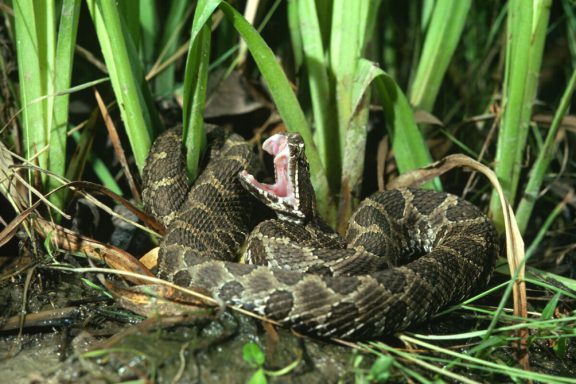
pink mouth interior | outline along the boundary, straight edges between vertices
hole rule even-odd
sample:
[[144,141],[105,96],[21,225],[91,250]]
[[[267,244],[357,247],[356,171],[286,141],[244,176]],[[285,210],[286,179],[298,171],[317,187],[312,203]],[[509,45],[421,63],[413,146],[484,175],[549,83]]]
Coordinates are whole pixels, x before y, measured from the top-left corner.
[[287,198],[293,196],[293,189],[288,177],[288,170],[289,152],[285,136],[277,134],[271,137],[264,142],[262,147],[265,151],[274,156],[273,162],[275,171],[275,184],[269,184],[261,183],[252,176],[244,172],[242,174],[246,180],[259,189],[281,198]]

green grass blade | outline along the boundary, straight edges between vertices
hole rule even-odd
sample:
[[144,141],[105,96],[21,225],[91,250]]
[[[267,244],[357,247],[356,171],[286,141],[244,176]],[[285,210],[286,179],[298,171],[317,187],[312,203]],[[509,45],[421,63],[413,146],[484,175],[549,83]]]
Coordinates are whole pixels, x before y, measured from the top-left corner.
[[[66,169],[66,151],[69,105],[69,95],[66,91],[70,87],[75,45],[77,33],[81,2],[77,0],[64,0],[62,4],[60,21],[56,51],[55,66],[58,70],[54,74],[54,90],[56,94],[63,93],[55,98],[53,106],[54,110],[53,115],[54,122],[50,133],[49,164],[48,166],[51,171],[59,175],[64,176]],[[54,204],[60,208],[64,206],[65,193],[63,191],[51,195],[50,199]],[[61,183],[50,178],[48,181],[48,191],[58,187]]]
[[[183,24],[188,14],[186,10],[189,5],[189,1],[185,0],[173,0],[171,4],[164,23],[162,35],[159,47],[161,47],[161,60],[171,57],[177,50],[179,43]],[[154,81],[154,88],[157,95],[162,96],[166,96],[173,92],[175,87],[175,83],[176,65],[173,63],[166,67],[156,77]]]
[[109,72],[115,95],[117,99],[121,114],[130,142],[138,169],[141,171],[151,145],[152,133],[158,121],[154,110],[150,108],[150,104],[142,70],[129,34],[123,28],[120,14],[113,0],[88,0],[87,2],[96,30],[98,38]]
[[[392,138],[392,146],[394,150],[397,165],[400,173],[404,173],[410,170],[422,167],[430,164],[432,159],[423,137],[415,122],[412,109],[406,97],[393,79],[381,69],[374,64],[369,62],[364,62],[362,65],[369,67],[370,75],[374,80],[381,102],[386,123]],[[433,184],[434,188],[441,189],[440,182],[436,179]]]
[[158,39],[159,26],[160,22],[157,6],[157,2],[154,0],[140,0],[139,3],[140,25],[140,56],[146,70],[148,70],[154,61],[156,52],[156,46]]
[[418,109],[428,111],[432,109],[445,74],[460,39],[472,0],[443,0],[435,3],[423,48],[410,93],[410,102]]
[[[532,6],[528,6],[524,0],[512,0],[509,7],[505,79],[503,93],[503,114],[501,127],[497,145],[495,171],[501,183],[505,195],[510,202],[515,200],[526,142],[533,101],[535,97],[549,15],[551,0],[532,0]],[[491,196],[490,213],[498,229],[502,231],[504,227],[500,200],[495,190]]]
[[48,154],[49,134],[52,121],[52,100],[43,96],[53,93],[52,71],[54,67],[54,1],[36,2],[30,0],[19,0],[14,2],[16,45],[21,100],[24,147],[27,160],[39,155],[36,161],[41,168],[48,168]]
[[[50,95],[55,93],[55,80],[57,71],[55,66],[56,44],[56,24],[55,1],[45,1],[43,2],[35,2],[34,7],[35,17],[37,21],[38,33],[38,56],[40,59],[40,73],[37,75],[41,78],[42,84],[42,95]],[[48,132],[48,136],[47,140],[48,150],[43,156],[47,156],[46,167],[51,170],[49,157],[50,153],[50,148],[53,144],[51,140],[54,128],[53,124],[54,106],[54,97],[49,97],[40,102],[43,106],[43,116]],[[61,175],[64,168],[62,164],[55,163],[59,165],[57,171]],[[66,140],[65,139],[53,143],[57,146]]]
[[141,7],[139,5],[129,1],[118,1],[117,4],[117,9],[119,10],[123,23],[124,31],[128,33],[137,51],[138,51],[141,40],[140,15],[140,11]]
[[198,166],[200,157],[205,146],[206,140],[203,122],[203,118],[206,96],[210,50],[210,39],[211,35],[210,22],[206,22],[194,40],[191,40],[191,45],[188,54],[185,71],[185,77],[183,93],[183,140],[186,151],[187,167],[188,175],[190,180],[195,180],[198,173]]
[[317,0],[313,2],[315,2],[318,16],[319,22],[321,29],[322,35],[322,39],[324,46],[329,46],[330,38],[334,0]]
[[222,0],[199,0],[197,6],[194,16],[190,39],[192,41],[194,41],[200,32],[204,25],[212,15],[216,9],[222,2]]
[[545,177],[551,161],[554,159],[557,146],[556,140],[558,130],[565,115],[571,103],[572,97],[576,88],[576,70],[574,70],[562,97],[561,101],[546,137],[543,148],[539,151],[538,156],[530,172],[528,182],[516,213],[516,217],[520,231],[523,233],[527,226],[540,190],[540,188]]
[[[333,8],[330,42],[330,68],[335,80],[335,91],[338,122],[338,132],[327,133],[333,139],[334,145],[338,142],[340,157],[345,153],[346,134],[352,113],[352,88],[358,60],[361,56],[363,48],[361,44],[365,30],[364,20],[361,18],[362,14],[363,2],[358,3],[344,0],[335,0]],[[330,161],[343,161],[333,159]]]
[[200,0],[197,5],[191,30],[190,45],[186,62],[183,92],[183,142],[186,149],[187,168],[188,176],[192,181],[197,177],[199,160],[205,146],[206,138],[203,123],[203,115],[206,97],[207,78],[210,50],[210,25],[209,21],[214,10],[218,7],[220,0]]
[[296,73],[299,73],[304,61],[304,56],[303,39],[301,31],[301,23],[299,15],[299,6],[300,2],[294,1],[288,1],[287,6],[288,30],[289,29],[292,51],[294,58],[294,69]]
[[230,5],[226,2],[222,2],[219,6],[227,18],[241,35],[268,86],[271,95],[285,124],[289,131],[301,133],[306,145],[306,153],[310,164],[312,179],[317,195],[318,207],[322,215],[327,216],[331,209],[330,195],[326,176],[317,151],[313,142],[309,125],[286,76],[276,59],[275,55],[254,28]]
[[308,73],[308,80],[315,125],[314,139],[322,165],[325,169],[330,186],[333,191],[338,191],[341,175],[341,157],[338,136],[334,129],[337,123],[335,103],[331,89],[331,85],[328,73],[328,64],[325,59],[325,53],[322,41],[322,35],[316,11],[316,4],[311,1],[297,1],[299,26],[298,30],[301,36],[307,36],[301,41],[304,54],[304,59]]

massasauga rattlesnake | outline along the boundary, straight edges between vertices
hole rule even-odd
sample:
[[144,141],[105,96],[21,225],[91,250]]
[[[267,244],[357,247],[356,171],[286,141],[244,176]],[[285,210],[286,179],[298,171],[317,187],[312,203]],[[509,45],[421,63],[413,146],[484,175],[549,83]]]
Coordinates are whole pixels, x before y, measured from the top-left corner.
[[[352,217],[345,241],[336,235],[316,216],[314,195],[311,187],[302,139],[297,134],[273,135],[262,147],[274,157],[276,181],[273,185],[261,184],[249,173],[254,171],[254,156],[248,144],[235,134],[224,137],[223,130],[215,129],[208,134],[211,145],[208,165],[190,188],[184,169],[184,158],[178,130],[167,131],[155,141],[145,167],[143,199],[147,210],[166,226],[168,231],[160,246],[159,261],[159,276],[182,286],[198,288],[229,304],[243,307],[301,332],[323,337],[358,339],[376,338],[427,318],[449,303],[457,302],[488,281],[498,250],[495,231],[490,221],[473,205],[453,195],[417,189],[400,189],[377,193],[366,199]],[[251,190],[268,206],[276,210],[279,219],[264,221],[253,228],[251,209],[258,204],[247,190]],[[244,254],[247,264],[238,263],[238,252],[246,240]]]

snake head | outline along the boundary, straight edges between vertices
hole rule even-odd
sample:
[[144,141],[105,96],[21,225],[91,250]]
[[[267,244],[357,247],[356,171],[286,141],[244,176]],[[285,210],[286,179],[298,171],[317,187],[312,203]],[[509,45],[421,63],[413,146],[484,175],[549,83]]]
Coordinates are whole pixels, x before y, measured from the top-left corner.
[[315,214],[315,195],[310,180],[309,168],[305,153],[304,141],[300,135],[295,133],[274,134],[263,143],[262,148],[273,157],[275,180],[274,184],[267,184],[257,181],[255,177],[245,170],[239,174],[242,185],[257,198],[276,212],[279,218],[293,222],[302,223],[312,220]]

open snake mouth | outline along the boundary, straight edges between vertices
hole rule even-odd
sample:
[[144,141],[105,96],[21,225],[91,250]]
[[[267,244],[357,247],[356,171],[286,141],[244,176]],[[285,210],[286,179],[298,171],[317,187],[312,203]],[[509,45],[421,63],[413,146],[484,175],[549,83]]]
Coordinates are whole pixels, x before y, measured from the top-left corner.
[[274,157],[273,161],[275,177],[275,182],[272,184],[261,183],[252,175],[245,170],[240,173],[240,180],[245,188],[273,209],[283,211],[287,211],[290,206],[293,209],[297,207],[298,201],[297,194],[294,186],[295,174],[294,176],[295,167],[290,164],[294,161],[291,157],[289,141],[287,136],[282,134],[276,134],[267,139],[262,146],[265,151]]

